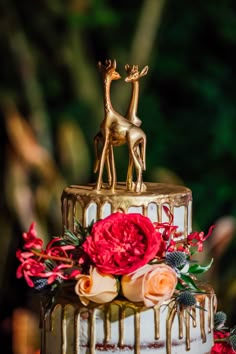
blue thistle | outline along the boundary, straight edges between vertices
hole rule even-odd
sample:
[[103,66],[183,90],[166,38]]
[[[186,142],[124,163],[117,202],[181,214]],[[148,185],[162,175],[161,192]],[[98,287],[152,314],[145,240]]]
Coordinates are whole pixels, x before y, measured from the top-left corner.
[[214,318],[214,328],[217,329],[224,327],[225,323],[227,319],[227,315],[223,312],[221,311],[219,311],[215,313]]
[[188,291],[182,291],[177,297],[177,299],[176,299],[179,305],[185,307],[185,308],[195,306],[196,304],[196,300],[192,293]]
[[34,288],[38,291],[40,291],[48,287],[49,286],[48,281],[46,278],[36,278],[34,281]]
[[176,251],[174,252],[168,252],[166,255],[166,263],[173,268],[181,269],[187,262],[187,256],[185,252]]
[[235,350],[236,350],[236,334],[231,334],[229,337],[229,343],[232,349]]

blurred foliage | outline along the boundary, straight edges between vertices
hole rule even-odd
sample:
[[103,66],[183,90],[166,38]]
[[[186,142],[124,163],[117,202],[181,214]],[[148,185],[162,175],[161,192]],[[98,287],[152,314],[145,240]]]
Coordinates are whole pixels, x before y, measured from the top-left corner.
[[[0,136],[1,152],[0,156],[2,193],[0,223],[3,236],[0,281],[6,283],[5,292],[10,289],[15,275],[9,277],[8,269],[14,269],[14,253],[20,242],[20,234],[35,219],[42,234],[56,234],[61,232],[60,203],[60,192],[66,184],[85,183],[96,179],[92,172],[93,158],[92,140],[103,118],[102,83],[96,66],[98,61],[116,57],[119,72],[124,76],[124,65],[128,63],[143,66],[148,64],[150,68],[148,75],[142,80],[138,114],[143,122],[142,126],[148,137],[147,169],[144,180],[182,182],[192,189],[194,198],[194,227],[205,229],[223,215],[236,216],[236,154],[235,143],[236,121],[235,89],[236,37],[236,1],[200,0],[193,2],[185,0],[150,0],[136,1],[82,0],[56,1],[0,0],[0,35],[1,55],[0,82],[1,123]],[[115,108],[121,113],[125,113],[131,87],[122,80],[112,85],[112,98]],[[119,180],[124,179],[128,161],[126,148],[120,148],[115,152]],[[235,276],[235,261],[225,270],[229,279]],[[234,254],[236,245],[234,239],[227,250],[230,257]]]

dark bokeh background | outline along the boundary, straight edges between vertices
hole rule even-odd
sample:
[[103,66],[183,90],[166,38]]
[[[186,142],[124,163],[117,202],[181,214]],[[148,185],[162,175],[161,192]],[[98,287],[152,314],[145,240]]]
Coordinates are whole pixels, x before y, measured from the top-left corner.
[[[215,264],[209,277],[216,289],[221,308],[228,313],[230,322],[234,323],[236,290],[235,263],[236,168],[236,150],[235,145],[236,123],[236,1],[199,0],[194,2],[184,0],[100,1],[84,0],[57,1],[0,0],[0,115],[0,167],[1,171],[0,226],[0,299],[1,329],[6,343],[7,336],[11,338],[12,313],[19,307],[34,308],[24,281],[16,281],[15,276],[16,265],[15,252],[21,243],[21,234],[35,219],[40,237],[48,238],[61,232],[60,193],[67,184],[94,182],[92,140],[103,118],[102,83],[97,67],[97,61],[117,58],[117,68],[123,79],[112,84],[112,102],[117,111],[125,114],[130,94],[130,85],[123,81],[125,64],[149,65],[148,75],[140,80],[141,88],[138,113],[143,122],[142,127],[148,136],[147,169],[144,180],[185,184],[192,189],[194,200],[194,229],[206,231],[211,224],[215,223],[219,226],[213,240],[208,243],[204,257],[214,256]],[[125,178],[128,160],[126,147],[116,150],[116,164],[120,181]]]

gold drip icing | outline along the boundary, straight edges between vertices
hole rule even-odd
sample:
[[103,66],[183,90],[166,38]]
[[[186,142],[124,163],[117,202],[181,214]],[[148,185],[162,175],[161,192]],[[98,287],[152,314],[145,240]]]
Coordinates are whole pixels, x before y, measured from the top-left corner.
[[143,208],[143,214],[144,216],[148,216],[148,208],[149,207],[145,206]]
[[96,323],[95,319],[95,315],[96,309],[91,309],[89,313],[90,325],[90,329],[89,334],[90,332],[90,354],[95,354],[95,343],[96,345],[95,336],[95,332],[96,334],[95,327]]
[[217,298],[215,294],[211,295],[213,296],[213,301],[212,299],[213,303],[213,313],[216,313],[217,309]]
[[196,328],[197,324],[196,319],[196,307],[193,307],[191,312],[192,322],[193,327]]
[[200,307],[202,308],[204,308],[199,310],[200,320],[200,324],[201,336],[203,343],[206,342],[206,338],[205,325],[205,311],[202,309],[205,309],[205,297],[202,297],[201,301],[200,302]]
[[67,344],[66,327],[66,319],[67,315],[66,311],[66,307],[64,307],[62,308],[61,317],[62,324],[61,326],[61,330],[62,346],[62,354],[67,354]]
[[185,317],[186,333],[186,350],[189,351],[190,349],[190,314],[189,312],[185,310]]
[[93,189],[93,185],[83,186],[72,186],[65,188],[62,194],[62,207],[63,225],[68,229],[74,232],[74,219],[75,217],[82,225],[87,226],[87,222],[88,208],[92,205],[97,208],[94,216],[98,219],[97,220],[103,217],[103,207],[107,204],[110,208],[111,214],[119,210],[126,213],[128,213],[130,207],[137,207],[141,208],[143,216],[148,214],[148,207],[151,203],[155,204],[157,209],[156,214],[156,221],[162,221],[162,205],[168,205],[172,214],[174,211],[175,207],[185,206],[184,217],[184,234],[187,235],[190,222],[188,212],[188,206],[192,198],[192,193],[188,188],[180,186],[157,183],[146,183],[147,189],[139,193],[128,192],[124,183],[117,183],[117,189],[113,192],[108,189],[104,189],[99,192]]
[[158,222],[160,220],[162,220],[162,208],[159,206],[157,206]]
[[80,313],[79,309],[76,309],[74,315],[74,346],[74,354],[79,354],[80,338],[77,334],[78,333],[80,333]]
[[[85,319],[88,323],[89,335],[89,354],[95,354],[97,341],[96,336],[96,314],[97,308],[103,312],[104,337],[103,344],[108,346],[111,339],[111,322],[118,320],[119,332],[118,347],[122,348],[126,343],[125,336],[124,319],[130,315],[134,316],[134,350],[135,354],[140,354],[141,350],[140,336],[141,332],[140,323],[140,317],[142,312],[149,309],[144,307],[142,303],[132,303],[128,301],[120,300],[115,300],[108,304],[98,304],[90,303],[86,309],[77,299],[71,297],[71,301],[64,297],[58,299],[51,311],[46,310],[43,312],[42,354],[46,354],[51,350],[53,354],[80,354],[80,340],[79,336],[81,323],[81,319],[83,319],[83,313],[85,310]],[[176,303],[171,301],[168,305],[166,315],[166,354],[171,354],[174,343],[172,337],[172,330],[175,319],[178,315],[179,341],[185,337],[186,351],[190,350],[190,326],[197,326],[196,315],[196,311],[192,309],[190,315],[187,310],[181,309],[177,310]],[[208,294],[197,295],[196,299],[202,309],[199,309],[199,329],[201,332],[202,343],[206,342],[206,324],[212,332],[213,324],[213,313],[215,302],[213,292],[209,290]],[[160,306],[153,307],[153,323],[155,331],[153,340],[158,340],[162,334],[160,332]],[[112,306],[117,307],[113,315]],[[205,313],[204,308],[207,309],[208,314]],[[119,314],[117,318],[115,314]]]
[[122,305],[119,309],[119,342],[118,344],[120,347],[124,345],[124,323],[125,313],[125,309]]
[[[188,208],[187,206],[184,210],[184,223],[185,227],[187,227],[188,230],[188,219],[189,215],[188,217],[189,211],[188,213]],[[192,230],[189,230],[190,233]]]
[[49,319],[51,319],[51,321],[49,321],[49,329],[47,330],[52,331],[54,330],[55,323],[57,322],[55,319],[57,312],[61,313],[62,312],[62,308],[61,304],[57,304],[50,312]]
[[106,305],[104,311],[104,335],[105,333],[104,343],[108,343],[111,337],[111,310],[110,305]]
[[41,337],[41,344],[42,354],[45,352],[46,348],[46,334],[47,322],[48,318],[47,315],[47,311],[44,309],[43,304],[42,302],[41,304],[41,313],[40,311],[41,317],[40,321]]
[[155,328],[154,326],[155,330],[155,338],[157,341],[160,337],[160,308],[161,307],[157,306],[155,307],[154,308],[154,316]]
[[172,341],[171,337],[172,325],[177,311],[175,303],[171,303],[173,304],[169,304],[168,308],[168,312],[166,324],[166,352],[167,354],[171,354],[171,347]]
[[210,295],[207,296],[208,300],[208,333],[211,333],[212,331],[213,326],[212,323],[213,319],[212,321],[213,315],[212,317],[213,307],[213,297]]
[[183,337],[183,324],[184,320],[183,311],[181,308],[178,312],[178,316],[179,332],[179,339],[182,339]]
[[135,354],[140,354],[140,312],[141,311],[137,310],[135,312]]

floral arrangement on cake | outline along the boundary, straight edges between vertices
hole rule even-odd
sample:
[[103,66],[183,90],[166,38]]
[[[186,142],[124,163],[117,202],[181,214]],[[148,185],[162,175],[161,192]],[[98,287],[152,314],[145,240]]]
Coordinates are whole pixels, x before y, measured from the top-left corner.
[[[192,232],[186,238],[182,238],[177,226],[173,225],[173,216],[168,208],[164,206],[163,208],[170,221],[161,223],[157,222],[152,223],[150,219],[140,214],[126,214],[117,212],[84,228],[76,221],[77,230],[76,234],[66,229],[63,237],[54,237],[43,249],[43,240],[37,237],[35,223],[31,224],[28,232],[23,233],[24,249],[18,249],[16,255],[21,263],[17,269],[17,278],[24,277],[28,285],[36,290],[52,294],[68,285],[78,296],[81,303],[86,306],[91,302],[99,304],[108,303],[119,296],[133,302],[141,303],[148,307],[160,305],[169,300],[175,301],[176,306],[188,309],[197,305],[194,294],[205,293],[198,285],[196,275],[203,273],[210,268],[213,260],[207,265],[203,266],[194,261],[194,254],[203,250],[203,243],[211,234],[214,226],[210,227],[209,231],[206,235],[202,232]],[[227,353],[236,353],[236,326],[231,330],[225,327],[226,315],[222,312],[216,312],[214,322],[214,337],[215,343],[210,354]]]
[[142,302],[147,307],[159,305],[173,297],[180,306],[194,306],[196,301],[193,294],[202,292],[196,283],[196,275],[205,272],[210,268],[212,261],[207,266],[202,266],[193,260],[194,253],[203,251],[203,242],[210,236],[213,225],[206,236],[203,232],[193,232],[184,239],[180,239],[181,234],[173,223],[173,216],[168,208],[164,206],[164,211],[169,218],[168,222],[161,223],[157,222],[152,223],[150,219],[140,214],[126,214],[117,212],[85,228],[76,221],[77,229],[76,234],[66,229],[64,237],[54,237],[43,249],[43,241],[37,237],[35,222],[31,224],[29,231],[23,234],[24,245],[22,250],[18,249],[16,255],[21,263],[17,270],[17,278],[24,277],[28,285],[38,290],[52,291],[66,284],[72,284],[82,304],[87,305],[91,302],[100,303],[108,303],[119,295],[133,302]]

